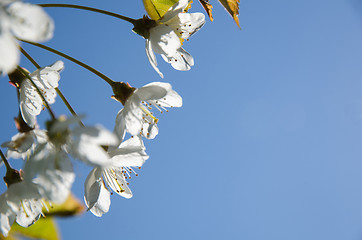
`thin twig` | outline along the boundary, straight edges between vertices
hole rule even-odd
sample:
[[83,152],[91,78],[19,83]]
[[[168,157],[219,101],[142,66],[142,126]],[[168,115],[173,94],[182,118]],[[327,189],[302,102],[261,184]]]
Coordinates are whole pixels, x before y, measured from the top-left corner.
[[107,11],[89,7],[77,5],[69,4],[38,4],[39,6],[44,7],[55,7],[72,8],[86,10],[96,12],[114,17],[124,20],[133,24],[137,21],[136,20],[122,15]]
[[39,43],[31,42],[25,40],[19,39],[17,40],[30,44],[54,53],[67,59],[79,65],[95,74],[100,77],[104,80],[111,86],[115,85],[114,84],[114,81],[105,75],[95,69],[84,63],[68,55],[56,50],[52,48]]

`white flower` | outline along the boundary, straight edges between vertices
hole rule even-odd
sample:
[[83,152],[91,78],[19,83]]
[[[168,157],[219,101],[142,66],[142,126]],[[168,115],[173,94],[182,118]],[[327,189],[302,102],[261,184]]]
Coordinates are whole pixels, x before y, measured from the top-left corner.
[[24,181],[31,182],[33,181],[38,184],[41,195],[46,199],[56,203],[61,203],[66,200],[70,192],[70,190],[75,178],[71,162],[67,154],[63,148],[55,148],[51,143],[44,143],[37,146],[34,153],[27,161],[24,168]]
[[0,75],[12,72],[15,68],[19,61],[19,57],[18,44],[15,38],[20,38],[25,40],[37,42],[49,40],[53,36],[54,24],[51,18],[39,6],[19,1],[1,0],[0,3]]
[[154,107],[158,109],[162,113],[164,109],[167,113],[167,107],[182,107],[182,97],[175,91],[174,91],[169,83],[153,82],[135,90],[131,96],[126,101],[123,109],[118,112],[116,119],[115,132],[121,140],[123,138],[125,133],[127,132],[134,136],[141,134],[148,139],[153,139],[158,134],[157,119],[150,110]]
[[37,144],[41,143],[45,143],[47,140],[46,132],[43,130],[37,129],[36,129],[26,132],[20,132],[15,135],[11,138],[11,141],[5,142],[0,146],[8,148],[6,155],[7,158],[12,158],[17,159],[22,158],[24,161],[33,152]]
[[57,148],[62,147],[75,158],[94,166],[106,166],[110,164],[109,156],[104,147],[105,146],[117,146],[119,143],[118,137],[101,126],[96,126],[92,127],[88,126],[85,127],[81,126],[70,128],[70,125],[79,122],[79,117],[72,117],[68,119],[58,119],[51,124],[48,134],[50,140]]
[[100,217],[109,210],[110,204],[110,191],[107,186],[119,195],[128,198],[132,198],[132,193],[128,186],[126,179],[131,178],[130,174],[135,172],[131,167],[141,167],[148,158],[148,156],[145,152],[145,148],[141,138],[135,137],[122,143],[119,148],[111,151],[109,153],[111,157],[112,167],[104,168],[97,167],[92,170],[85,181],[85,192],[84,199],[89,211],[90,211],[96,216]]
[[116,146],[120,143],[116,135],[100,126],[96,126],[92,127],[86,126],[88,127],[78,127],[74,129],[71,133],[71,138],[68,144],[70,147],[70,152],[72,156],[84,162],[94,166],[107,166],[111,163],[109,154],[105,150],[103,146]]
[[79,121],[79,117],[72,117],[67,119],[60,118],[50,123],[50,127],[48,133],[48,138],[55,149],[63,148],[66,152],[70,153],[73,157],[95,166],[106,166],[110,164],[109,156],[104,147],[113,146],[117,146],[119,142],[118,138],[114,134],[100,126],[89,127],[79,126],[72,128],[69,126]]
[[170,8],[161,19],[157,20],[155,26],[149,29],[149,36],[146,40],[146,53],[152,66],[163,79],[163,75],[159,70],[157,66],[157,62],[154,51],[162,56],[165,61],[171,64],[174,69],[184,71],[190,70],[194,63],[193,57],[186,51],[182,48],[182,44],[179,38],[187,39],[204,25],[205,21],[205,16],[201,13],[185,13],[184,10],[187,6],[189,2],[188,0],[181,0]]
[[40,191],[46,199],[59,203],[65,201],[69,194],[71,186],[75,177],[68,154],[85,162],[95,166],[106,166],[111,165],[110,156],[102,146],[113,146],[118,144],[119,140],[114,134],[98,126],[94,127],[76,127],[70,130],[69,126],[74,123],[79,121],[79,118],[74,117],[67,119],[59,119],[51,122],[48,132],[48,142],[37,146],[33,155],[28,160],[25,165],[24,174],[24,179],[31,182],[34,177],[36,177],[35,181],[39,186]]
[[19,181],[21,182],[14,183],[10,185],[6,192],[0,195],[0,232],[5,236],[7,236],[12,224],[15,220],[20,225],[24,227],[28,227],[38,220],[42,214],[42,209],[44,202],[42,201],[40,193],[38,192],[37,185],[31,182]]
[[[43,101],[37,90],[33,84],[31,83],[29,79],[25,78],[20,81],[19,92],[20,110],[24,120],[30,127],[34,127],[36,123],[36,116],[40,114],[40,113],[43,108]],[[56,92],[55,88],[59,87],[58,86],[58,82],[60,79],[60,71],[62,71],[64,67],[64,63],[61,61],[57,61],[51,65],[38,69],[29,75],[32,80],[42,93],[48,104],[52,104],[55,102]]]

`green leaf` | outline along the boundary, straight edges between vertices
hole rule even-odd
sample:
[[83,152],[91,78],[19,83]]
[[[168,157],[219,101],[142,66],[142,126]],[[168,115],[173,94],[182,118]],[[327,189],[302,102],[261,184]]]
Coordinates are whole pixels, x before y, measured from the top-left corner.
[[150,18],[154,20],[157,20],[164,16],[164,15],[169,9],[171,7],[180,0],[143,0],[143,3],[146,11]]
[[58,240],[60,239],[58,231],[58,228],[53,218],[49,217],[45,218],[41,218],[35,223],[31,226],[27,228],[22,227],[15,223],[13,225],[9,234],[9,237],[4,239],[14,239],[13,236],[19,234],[25,237],[46,240]]

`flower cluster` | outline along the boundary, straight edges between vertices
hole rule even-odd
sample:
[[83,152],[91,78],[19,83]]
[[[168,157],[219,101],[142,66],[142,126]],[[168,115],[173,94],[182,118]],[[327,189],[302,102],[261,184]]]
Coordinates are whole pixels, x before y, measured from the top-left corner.
[[[4,155],[0,149],[2,163],[6,166],[5,182],[8,188],[0,197],[0,233],[7,236],[12,224],[16,221],[21,226],[28,227],[46,213],[47,204],[62,204],[71,192],[72,185],[76,178],[73,168],[73,161],[78,159],[92,168],[84,183],[84,200],[88,210],[99,217],[110,210],[110,197],[113,192],[125,198],[133,197],[128,181],[131,175],[138,175],[134,169],[141,167],[149,157],[143,140],[155,138],[159,133],[157,112],[168,112],[169,108],[182,107],[182,98],[172,87],[170,83],[162,82],[153,82],[137,89],[127,83],[114,81],[102,74],[98,74],[112,87],[114,99],[120,102],[123,106],[116,116],[114,130],[110,131],[100,125],[85,126],[82,121],[83,117],[76,114],[58,88],[61,71],[65,68],[62,60],[41,68],[19,45],[19,40],[39,46],[44,46],[36,42],[49,40],[53,36],[54,25],[51,19],[40,6],[11,0],[0,0],[0,75],[8,74],[11,85],[15,86],[18,96],[19,114],[15,121],[18,133],[0,146],[7,149]],[[158,68],[154,52],[159,53],[165,61],[178,70],[189,70],[194,64],[194,58],[182,48],[183,40],[188,38],[205,24],[205,16],[201,13],[186,13],[189,0],[180,0],[159,19],[153,20],[147,17],[137,20],[127,20],[134,24],[133,30],[146,38],[146,53],[153,68],[163,77]],[[58,94],[60,95],[74,117],[56,116],[51,108]],[[19,66],[19,50],[35,65],[36,69],[33,73]],[[41,127],[36,118],[46,108],[52,118]],[[14,170],[7,159],[24,159],[24,166],[22,170]],[[93,72],[100,73],[84,63],[80,65]],[[58,54],[64,57],[79,64],[76,60],[64,54]]]

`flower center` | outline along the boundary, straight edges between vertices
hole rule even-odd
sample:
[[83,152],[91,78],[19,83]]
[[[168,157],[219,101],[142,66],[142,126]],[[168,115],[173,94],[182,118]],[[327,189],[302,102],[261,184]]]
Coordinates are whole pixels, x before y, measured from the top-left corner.
[[48,135],[49,139],[55,146],[59,147],[65,144],[66,144],[68,138],[69,132],[70,134],[69,129],[67,129],[63,131],[58,131],[50,133],[48,130]]
[[[149,106],[151,105],[147,103],[145,105],[143,101],[141,105],[140,104],[140,109],[144,112],[145,116],[144,118],[143,116],[143,120],[146,121],[148,117],[152,119],[153,119],[154,123],[158,124],[158,119],[152,115],[154,114],[147,109],[151,109],[150,110],[153,108]],[[147,123],[151,124],[150,122]]]
[[107,189],[112,188],[110,189],[115,189],[117,193],[121,193],[125,192],[125,184],[129,185],[129,184],[126,179],[131,179],[131,174],[134,173],[136,177],[137,176],[139,175],[130,167],[121,167],[121,170],[117,170],[113,168],[105,169],[103,170],[102,175],[102,180],[104,185]]

